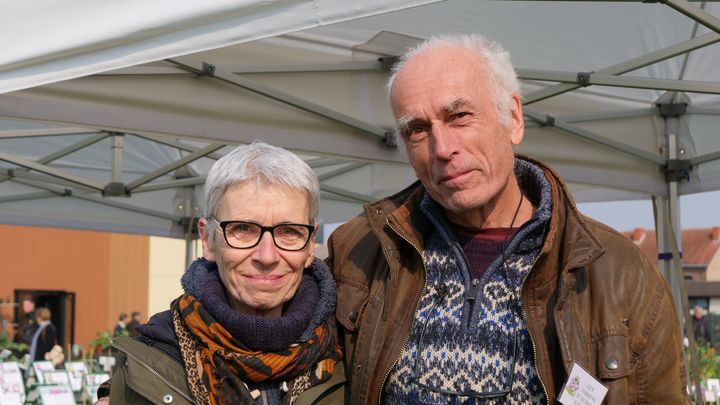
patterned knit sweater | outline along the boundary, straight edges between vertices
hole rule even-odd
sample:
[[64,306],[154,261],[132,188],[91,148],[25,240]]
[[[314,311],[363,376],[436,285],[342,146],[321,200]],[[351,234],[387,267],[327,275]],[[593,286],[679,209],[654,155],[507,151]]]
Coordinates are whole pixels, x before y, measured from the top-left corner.
[[551,212],[551,189],[541,169],[525,161],[516,159],[515,172],[524,195],[537,209],[531,220],[525,223],[507,244],[504,257],[499,255],[478,280],[473,281],[469,274],[467,261],[443,209],[426,194],[420,207],[434,226],[427,237],[423,259],[426,275],[426,282],[417,309],[409,341],[388,378],[383,395],[383,404],[469,404],[546,403],[546,398],[535,368],[532,343],[524,323],[520,299],[521,286],[538,256],[546,234]]

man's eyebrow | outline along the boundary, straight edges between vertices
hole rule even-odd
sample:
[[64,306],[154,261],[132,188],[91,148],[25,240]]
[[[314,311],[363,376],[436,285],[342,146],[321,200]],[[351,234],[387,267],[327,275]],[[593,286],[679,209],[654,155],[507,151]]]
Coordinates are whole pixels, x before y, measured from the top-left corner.
[[452,113],[456,111],[461,107],[467,104],[467,100],[461,97],[459,97],[448,103],[441,108],[441,111],[446,114]]
[[414,116],[408,115],[401,117],[396,120],[396,125],[398,129],[402,131],[408,128],[409,125],[414,122],[418,120],[418,118]]

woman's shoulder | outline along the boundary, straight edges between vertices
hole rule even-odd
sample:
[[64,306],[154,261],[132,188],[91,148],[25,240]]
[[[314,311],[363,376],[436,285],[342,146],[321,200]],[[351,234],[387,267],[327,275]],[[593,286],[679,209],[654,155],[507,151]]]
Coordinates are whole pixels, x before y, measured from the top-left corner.
[[173,326],[172,314],[170,310],[166,310],[155,314],[144,324],[137,327],[139,335],[136,339],[146,344],[149,344],[161,350],[177,361],[182,363],[179,347],[178,339]]
[[294,405],[338,405],[349,404],[349,388],[346,377],[344,362],[337,362],[331,378],[322,383],[312,387],[301,394],[296,401]]

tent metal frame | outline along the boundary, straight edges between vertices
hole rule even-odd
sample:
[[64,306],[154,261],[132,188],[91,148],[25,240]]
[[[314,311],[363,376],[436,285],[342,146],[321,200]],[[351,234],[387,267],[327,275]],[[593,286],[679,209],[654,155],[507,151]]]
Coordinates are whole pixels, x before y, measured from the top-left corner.
[[[683,160],[678,152],[676,132],[678,117],[651,108],[564,117],[557,117],[537,112],[529,106],[543,100],[590,86],[606,86],[678,92],[720,94],[720,83],[621,76],[627,73],[720,42],[720,19],[686,0],[661,0],[660,2],[713,31],[650,53],[590,72],[569,72],[532,69],[518,69],[518,76],[525,80],[558,83],[524,95],[524,113],[529,124],[552,127],[562,132],[621,152],[656,165],[657,169],[668,173],[665,184],[640,185],[633,179],[601,179],[597,172],[576,173],[575,178],[587,183],[617,186],[648,191],[655,195],[658,248],[661,253],[679,252],[680,242],[679,196],[681,190],[692,191],[693,187],[683,184],[673,174],[672,167],[679,162],[692,170],[703,164],[720,160],[720,150]],[[161,128],[152,124],[157,121],[170,122],[177,117],[169,113],[145,112],[128,108],[118,114],[117,108],[84,105],[76,102],[27,101],[20,97],[9,95],[0,99],[0,109],[4,115],[21,119],[88,126],[85,128],[56,128],[33,130],[0,130],[0,139],[87,134],[87,138],[34,162],[0,151],[0,159],[25,169],[0,169],[0,180],[12,181],[33,187],[42,191],[0,198],[0,202],[37,199],[60,195],[181,222],[181,216],[148,210],[101,196],[107,185],[49,166],[53,161],[78,151],[120,131],[133,134],[184,151],[183,157],[124,185],[126,191],[137,193],[154,190],[197,186],[205,180],[200,176],[168,181],[153,181],[201,157],[218,158],[217,151],[226,145],[221,138],[202,147],[193,146],[163,137]],[[280,91],[246,77],[241,74],[381,70],[387,67],[381,61],[335,64],[238,66],[218,64],[184,57],[167,60],[166,66],[139,66],[99,75],[118,75],[194,74],[227,83],[356,130],[367,138],[365,142],[389,141],[390,131],[304,99]],[[649,115],[662,115],[666,123],[667,156],[663,156],[603,137],[572,124],[577,122]],[[390,152],[379,158],[369,154],[349,154],[340,158],[318,158],[308,162],[315,168],[340,164],[346,165],[319,176],[324,181],[347,172],[362,168],[372,161],[402,162]],[[679,313],[683,314],[681,283],[670,260],[660,260],[660,268],[672,287]],[[278,137],[293,136],[295,140],[281,145],[296,150],[311,150],[330,153],[319,141],[314,141],[304,134],[276,134]],[[323,195],[345,200],[362,202],[373,201],[373,197],[321,183]],[[118,145],[112,171],[112,182],[122,182],[122,148]],[[197,129],[184,120],[173,129],[174,133],[192,138]],[[700,108],[689,105],[684,114],[720,114],[720,109]],[[211,122],[201,122],[203,129],[222,133],[223,128]],[[247,126],[248,132],[261,136],[255,127]],[[186,235],[189,250],[192,226]],[[720,184],[720,179],[715,179],[713,184]],[[117,117],[134,117],[130,120]]]

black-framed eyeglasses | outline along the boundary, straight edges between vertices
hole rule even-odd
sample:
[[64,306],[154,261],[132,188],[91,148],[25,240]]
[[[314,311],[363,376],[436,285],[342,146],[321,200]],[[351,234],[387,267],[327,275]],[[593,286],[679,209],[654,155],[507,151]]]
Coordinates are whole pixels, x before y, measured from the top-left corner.
[[245,221],[219,221],[213,217],[211,217],[219,226],[222,229],[224,238],[229,247],[240,249],[247,249],[252,248],[258,245],[264,233],[269,232],[272,236],[275,246],[280,249],[288,251],[298,251],[304,249],[307,245],[315,230],[315,226],[307,224],[284,223],[271,226],[264,226],[253,222]]
[[[417,344],[417,351],[413,368],[413,378],[412,382],[421,388],[437,393],[450,396],[458,396],[481,399],[490,399],[503,397],[509,394],[512,389],[514,379],[518,333],[519,326],[515,325],[513,335],[510,360],[507,367],[504,383],[499,389],[493,391],[479,392],[472,390],[456,391],[426,384],[421,382],[420,369],[423,348],[424,334],[431,316],[428,316],[423,324]],[[447,291],[443,289],[433,303],[428,313],[431,315],[443,299]],[[514,297],[510,299],[508,307],[512,312],[515,302]]]

